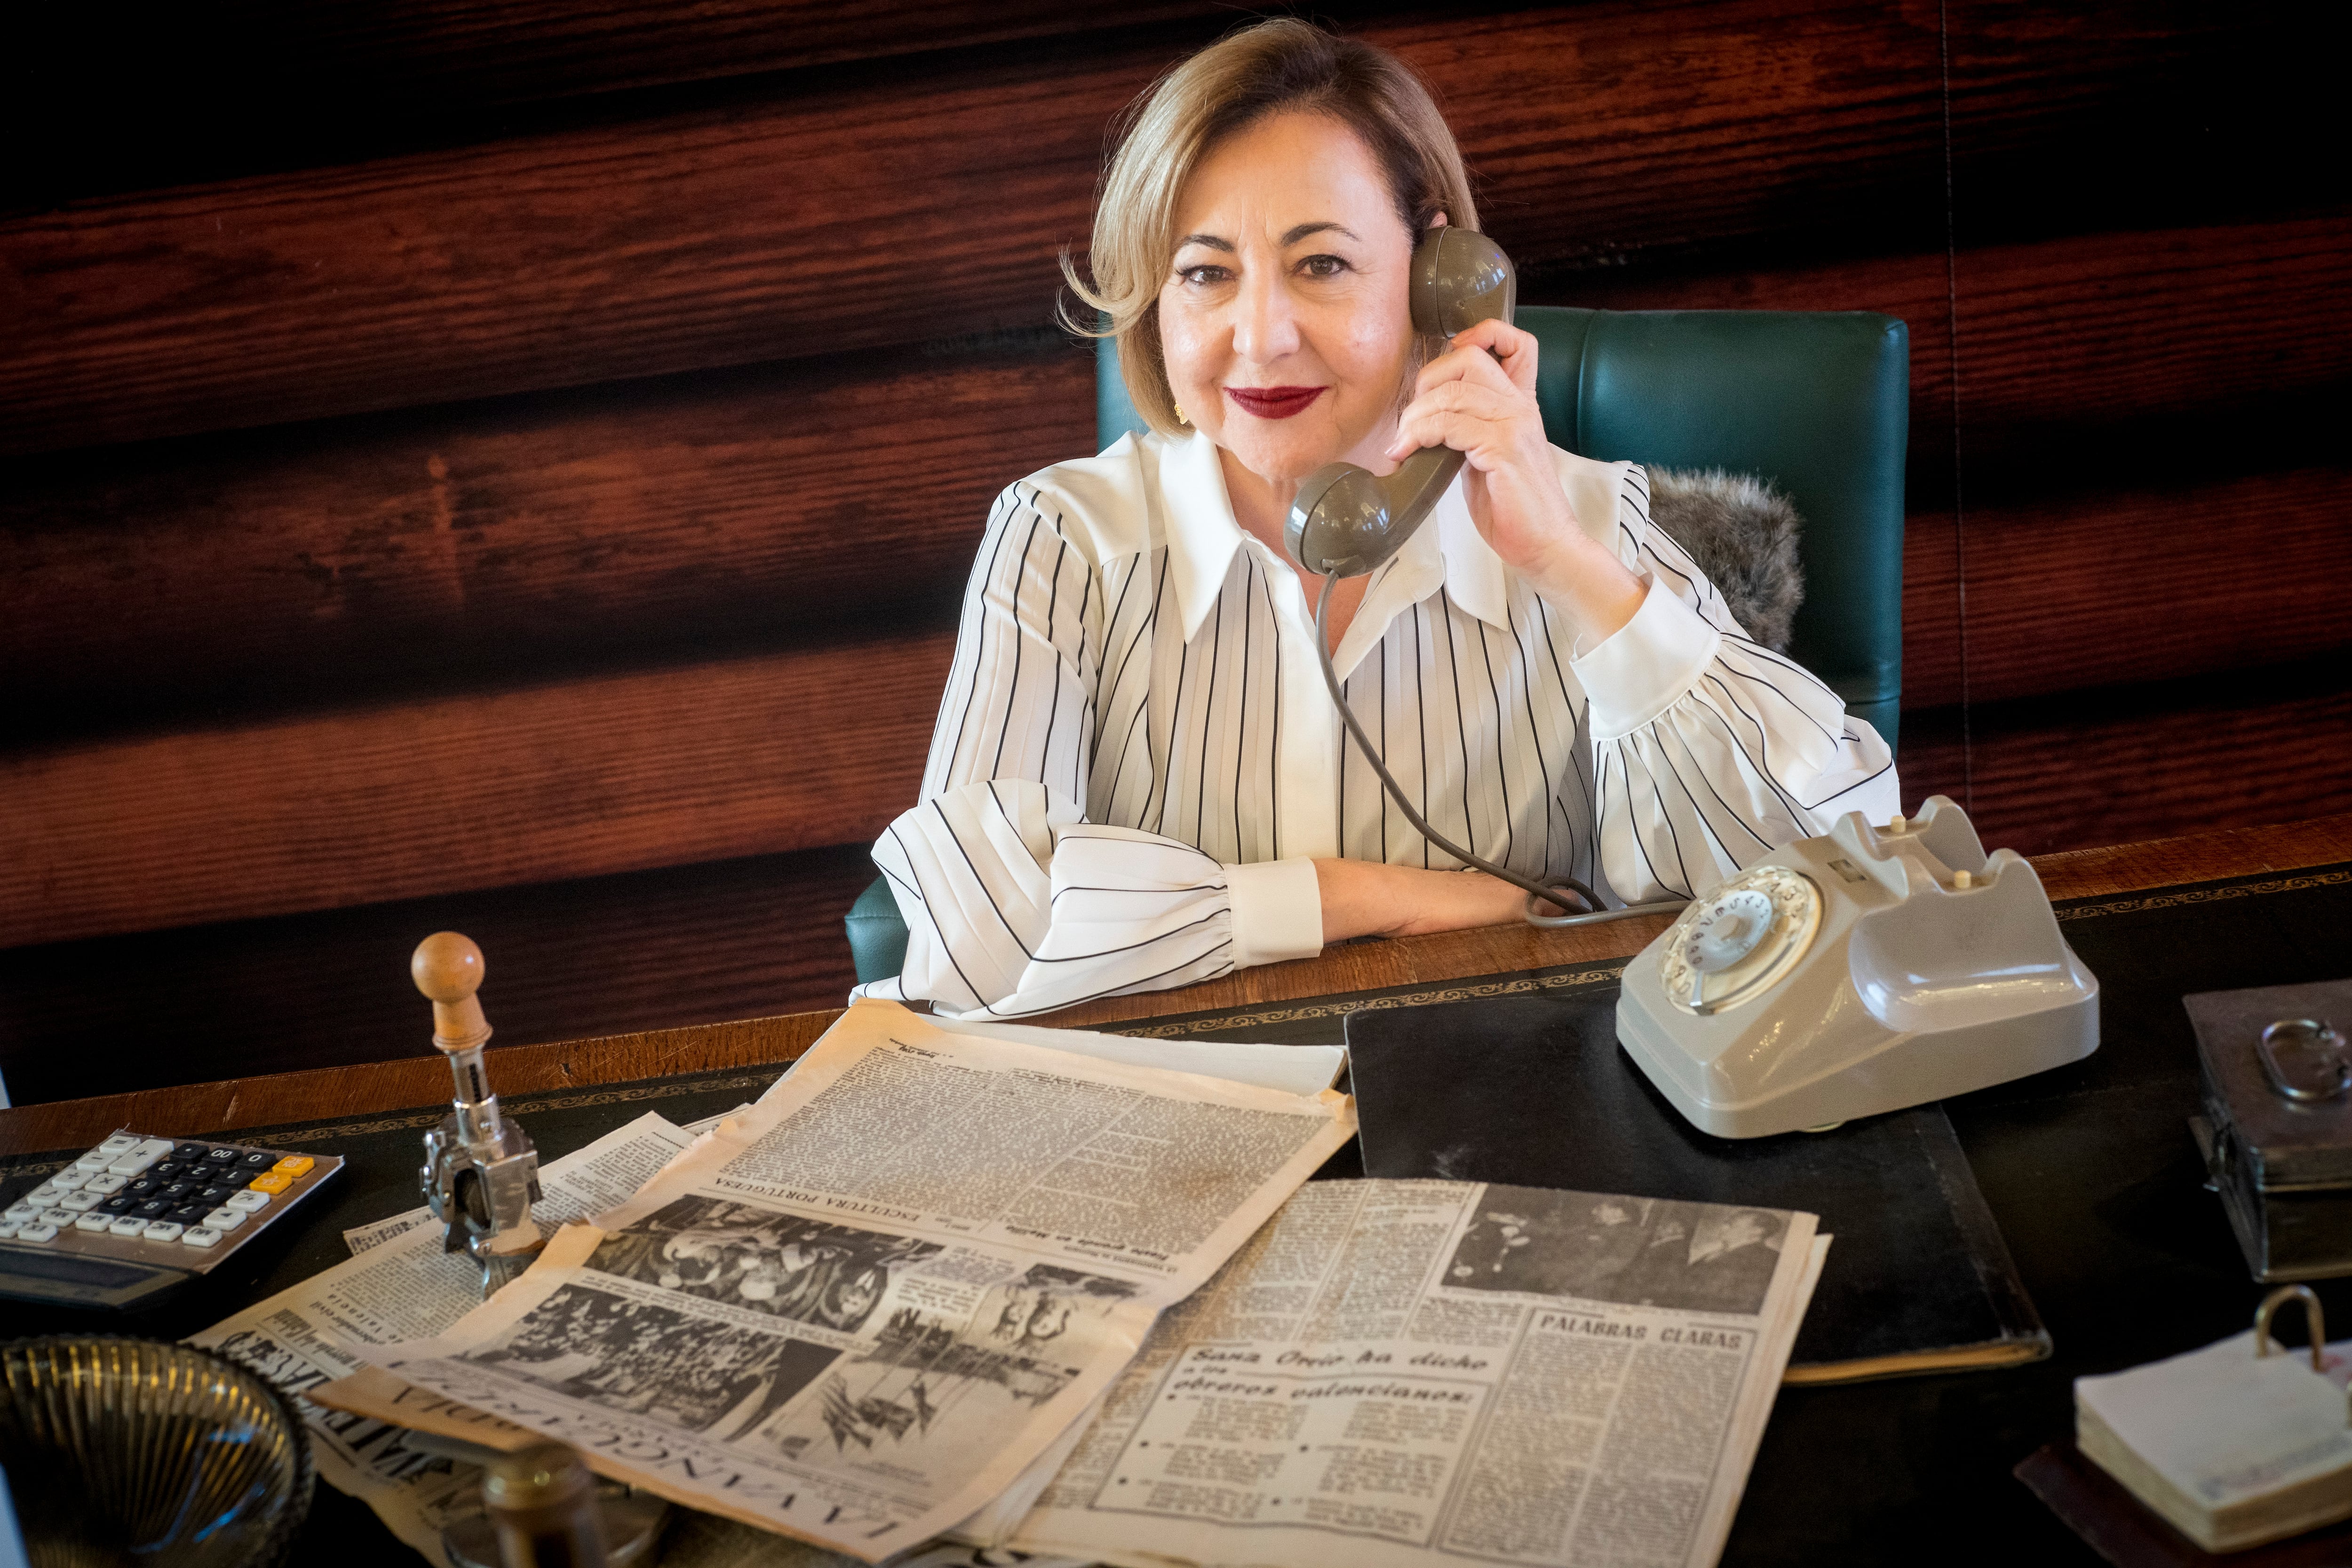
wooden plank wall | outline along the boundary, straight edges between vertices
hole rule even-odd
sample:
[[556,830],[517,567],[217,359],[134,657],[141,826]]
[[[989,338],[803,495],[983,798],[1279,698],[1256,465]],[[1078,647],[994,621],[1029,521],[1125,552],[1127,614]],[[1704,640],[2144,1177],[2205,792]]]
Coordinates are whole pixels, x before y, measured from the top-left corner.
[[[860,847],[912,798],[961,582],[989,497],[1009,479],[1092,447],[1091,363],[1050,326],[1058,249],[1084,240],[1108,121],[1167,64],[1233,24],[1231,9],[1194,0],[1107,8],[1058,0],[710,3],[233,0],[128,39],[96,15],[17,60],[0,231],[0,1068],[19,1100],[415,1051],[429,1030],[403,972],[415,937],[453,924],[484,938],[502,1041],[637,1029],[835,1003],[850,980],[838,917],[869,874]],[[1914,403],[1906,604],[1905,793],[1966,799],[1989,840],[2033,852],[2352,808],[2344,659],[2352,549],[2343,416],[2352,384],[2352,173],[2327,158],[2318,10],[2261,4],[1598,0],[1543,9],[1375,3],[1318,8],[1423,70],[1447,108],[1531,303],[1886,310],[1913,326]]]

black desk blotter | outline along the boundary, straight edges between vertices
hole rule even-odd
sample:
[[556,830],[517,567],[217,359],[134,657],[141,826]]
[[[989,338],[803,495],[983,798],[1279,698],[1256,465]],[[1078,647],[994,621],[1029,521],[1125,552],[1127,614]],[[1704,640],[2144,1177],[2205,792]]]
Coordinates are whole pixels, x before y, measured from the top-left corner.
[[1521,995],[1360,1011],[1348,1016],[1347,1030],[1366,1173],[1380,1177],[1433,1177],[1809,1211],[1834,1239],[1787,1374],[1790,1383],[1822,1383],[2020,1364],[2049,1355],[2051,1344],[1940,1105],[1846,1123],[1831,1131],[1731,1142],[1696,1131],[1660,1096],[1616,1044],[1614,986],[1569,996]]

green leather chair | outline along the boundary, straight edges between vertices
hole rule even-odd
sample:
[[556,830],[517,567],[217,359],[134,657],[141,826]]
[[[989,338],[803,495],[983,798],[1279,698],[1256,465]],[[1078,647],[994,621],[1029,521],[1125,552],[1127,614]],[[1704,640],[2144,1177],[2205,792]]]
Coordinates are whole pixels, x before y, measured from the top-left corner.
[[[1618,312],[1559,307],[1521,307],[1516,320],[1540,342],[1538,395],[1549,437],[1561,447],[1601,460],[1633,459],[1665,468],[1720,468],[1769,478],[1790,497],[1804,522],[1799,543],[1807,591],[1792,631],[1790,655],[1841,693],[1848,708],[1895,744],[1900,709],[1901,579],[1909,375],[1907,327],[1900,320],[1872,313],[1730,311]],[[860,982],[898,973],[908,936],[886,881],[878,879],[853,905],[846,924]],[[1097,347],[1097,447],[1143,426],[1126,394],[1113,346],[1106,339]]]

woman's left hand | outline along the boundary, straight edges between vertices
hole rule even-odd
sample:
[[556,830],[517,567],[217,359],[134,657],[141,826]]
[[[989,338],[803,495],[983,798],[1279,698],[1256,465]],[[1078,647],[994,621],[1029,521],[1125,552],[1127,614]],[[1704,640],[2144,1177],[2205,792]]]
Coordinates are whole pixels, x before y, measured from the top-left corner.
[[1399,460],[1423,447],[1447,446],[1465,454],[1463,485],[1474,523],[1502,561],[1528,579],[1546,598],[1577,613],[1597,638],[1618,629],[1639,607],[1644,589],[1611,552],[1587,537],[1559,481],[1535,393],[1538,343],[1532,334],[1496,319],[1475,324],[1453,338],[1447,351],[1423,368],[1387,456]]

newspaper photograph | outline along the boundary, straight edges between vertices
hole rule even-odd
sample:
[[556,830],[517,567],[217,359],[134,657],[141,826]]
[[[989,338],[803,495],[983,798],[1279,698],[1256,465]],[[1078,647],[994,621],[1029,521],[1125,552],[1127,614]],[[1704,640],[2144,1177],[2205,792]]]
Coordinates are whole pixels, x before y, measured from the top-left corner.
[[[436,1565],[444,1563],[439,1532],[457,1517],[480,1511],[479,1468],[418,1447],[395,1426],[313,1404],[303,1396],[320,1384],[361,1370],[365,1349],[441,1333],[481,1304],[478,1266],[462,1252],[446,1252],[439,1226],[416,1222],[423,1209],[396,1217],[390,1233],[354,1239],[355,1257],[190,1338],[189,1342],[220,1352],[253,1368],[297,1398],[309,1428],[320,1479],[368,1504],[398,1538]],[[624,1202],[691,1142],[688,1132],[649,1112],[540,1170],[543,1197],[534,1211],[551,1224],[580,1220]]]
[[599,1472],[709,1511],[878,1562],[974,1518],[1066,1436],[1142,1344],[1160,1311],[1208,1280],[1354,1131],[1353,1103],[1336,1091],[1294,1092],[940,1029],[897,1004],[860,1001],[751,1110],[725,1120],[624,1205],[557,1234],[530,1270],[455,1325],[404,1343],[368,1346],[369,1369],[315,1392],[318,1399],[378,1420],[482,1441],[486,1420],[572,1443]]
[[1179,1563],[1277,1562],[1307,1568],[1424,1568],[1466,1563],[1703,1568],[1718,1558],[1828,1243],[1805,1213],[1441,1181],[1312,1182],[1202,1291],[1167,1313],[1009,1543],[1023,1550],[1153,1568]]

